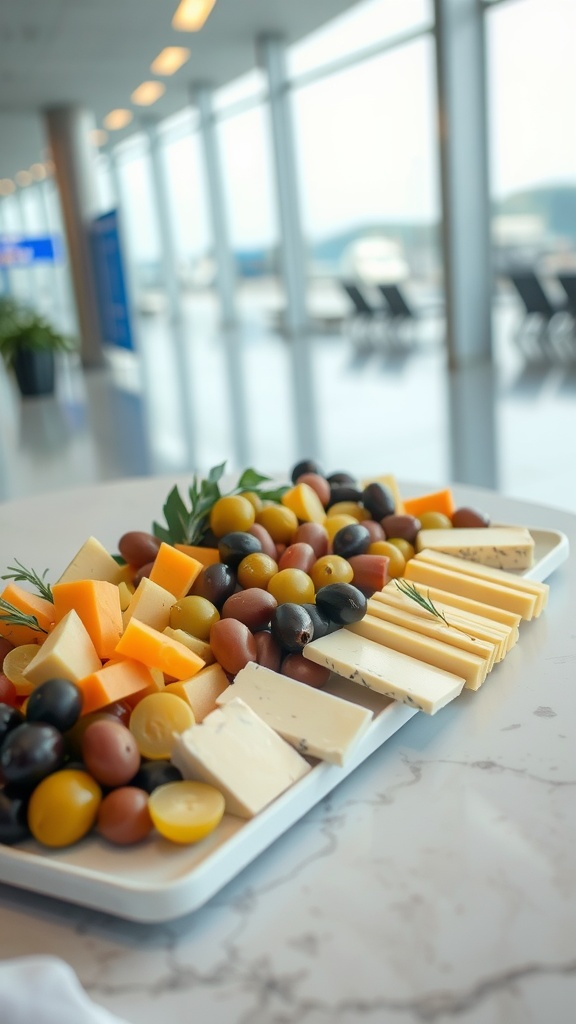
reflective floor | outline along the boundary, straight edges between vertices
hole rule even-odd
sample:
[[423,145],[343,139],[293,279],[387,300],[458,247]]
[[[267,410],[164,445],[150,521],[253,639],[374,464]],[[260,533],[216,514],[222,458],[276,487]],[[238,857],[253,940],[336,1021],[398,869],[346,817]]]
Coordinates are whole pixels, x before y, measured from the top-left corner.
[[349,469],[360,475],[383,471],[433,486],[457,481],[498,488],[504,493],[576,512],[576,362],[539,362],[524,357],[512,340],[515,310],[502,309],[497,315],[495,368],[446,374],[441,323],[419,323],[404,350],[390,349],[382,332],[374,331],[370,346],[346,329],[318,334],[295,346],[273,330],[256,325],[230,337],[189,321],[182,329],[171,332],[162,317],[150,317],[139,326],[139,355],[110,353],[104,370],[83,372],[73,357],[60,360],[55,397],[21,399],[12,378],[0,369],[0,501],[127,476],[166,475],[202,471],[226,459],[230,470],[249,464],[263,472],[285,471],[299,458],[314,452],[326,470]]

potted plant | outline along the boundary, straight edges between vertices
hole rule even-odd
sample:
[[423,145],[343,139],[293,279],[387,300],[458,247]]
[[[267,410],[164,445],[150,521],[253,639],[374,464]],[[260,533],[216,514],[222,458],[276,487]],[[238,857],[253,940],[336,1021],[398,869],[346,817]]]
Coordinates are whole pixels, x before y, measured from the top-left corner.
[[54,389],[54,354],[58,351],[70,351],[74,346],[73,341],[56,330],[47,319],[33,310],[20,304],[9,297],[0,297],[0,353],[8,369],[13,369],[21,394],[25,396],[51,394]]

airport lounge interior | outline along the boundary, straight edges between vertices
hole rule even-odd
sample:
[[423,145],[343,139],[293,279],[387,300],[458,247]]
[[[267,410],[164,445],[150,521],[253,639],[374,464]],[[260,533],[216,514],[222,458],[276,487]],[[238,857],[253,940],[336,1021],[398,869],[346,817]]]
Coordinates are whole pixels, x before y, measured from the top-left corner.
[[576,809],[575,601],[576,479],[576,261],[575,0],[1,0],[0,9],[0,1003],[0,1024],[156,1024],[163,1015],[180,1024],[538,1024],[573,1024],[576,1001]]

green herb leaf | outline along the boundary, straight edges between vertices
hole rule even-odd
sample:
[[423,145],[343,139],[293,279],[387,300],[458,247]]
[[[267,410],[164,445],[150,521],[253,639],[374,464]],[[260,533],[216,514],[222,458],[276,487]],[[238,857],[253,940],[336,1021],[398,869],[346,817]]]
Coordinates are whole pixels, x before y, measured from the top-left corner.
[[47,633],[47,630],[40,626],[39,622],[35,616],[25,614],[10,603],[0,597],[0,620],[4,622],[8,625],[21,626],[26,626],[36,631]]
[[442,621],[448,628],[453,628],[469,637],[470,640],[475,641],[475,638],[471,636],[459,627],[455,626],[447,620],[446,615],[436,607],[429,596],[429,591],[426,596],[420,592],[414,584],[402,578],[395,580],[396,587],[399,591],[412,600],[425,610]]
[[[217,500],[223,496],[219,484],[227,464],[223,462],[210,470],[205,478],[194,476],[188,491],[190,510],[186,505],[176,486],[170,492],[163,507],[166,526],[154,522],[152,527],[154,535],[167,543],[201,544],[208,528],[211,509]],[[284,486],[264,490],[261,485],[270,481],[269,477],[262,475],[252,468],[247,468],[239,477],[237,484],[227,494],[234,495],[246,490],[254,491],[263,498],[279,502],[288,487]]]
[[15,559],[16,566],[7,566],[8,572],[0,577],[2,579],[12,579],[18,582],[28,582],[34,587],[42,598],[53,603],[53,596],[50,585],[45,582],[45,577],[48,572],[47,568],[40,577],[34,570],[28,569]]

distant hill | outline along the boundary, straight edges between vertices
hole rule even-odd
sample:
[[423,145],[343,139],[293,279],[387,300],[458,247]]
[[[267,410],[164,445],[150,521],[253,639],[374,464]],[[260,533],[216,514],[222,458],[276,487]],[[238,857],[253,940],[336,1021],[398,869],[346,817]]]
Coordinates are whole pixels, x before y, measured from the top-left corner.
[[495,205],[494,212],[500,215],[535,215],[541,218],[548,234],[554,236],[568,239],[576,245],[576,186],[559,185],[557,186],[546,186],[515,193]]

